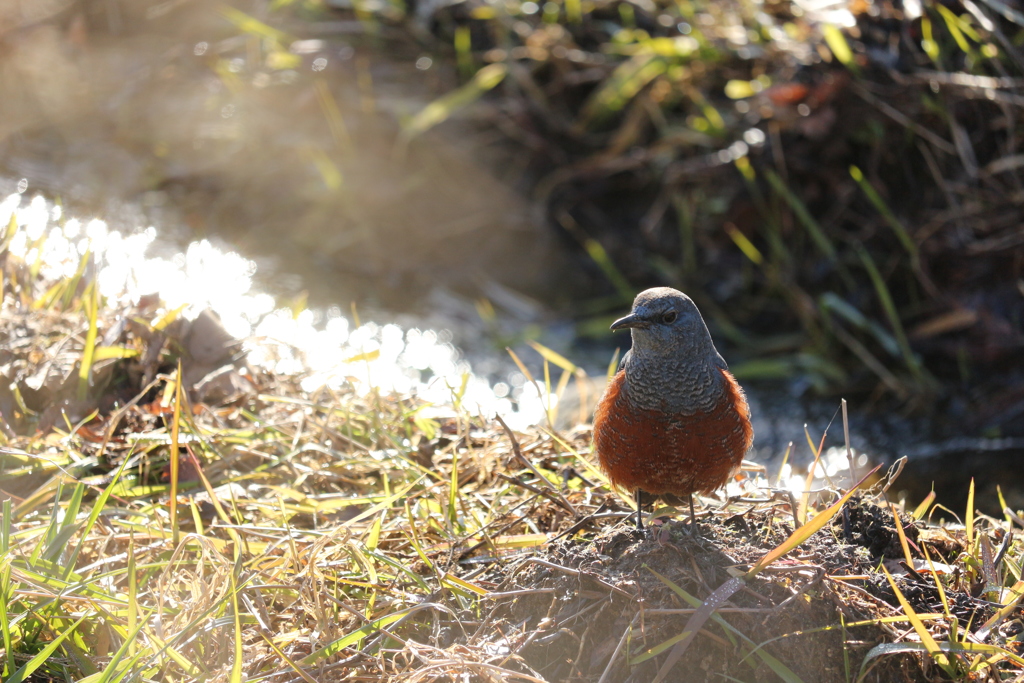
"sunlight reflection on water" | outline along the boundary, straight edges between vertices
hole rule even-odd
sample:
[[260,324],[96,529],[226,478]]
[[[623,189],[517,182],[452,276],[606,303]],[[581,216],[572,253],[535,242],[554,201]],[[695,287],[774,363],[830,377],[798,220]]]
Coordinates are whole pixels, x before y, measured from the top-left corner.
[[[482,374],[476,374],[461,350],[454,345],[450,330],[399,326],[392,323],[365,322],[356,327],[339,307],[293,311],[280,305],[254,282],[256,263],[204,240],[189,244],[185,250],[163,258],[149,253],[159,250],[157,230],[151,226],[126,235],[95,219],[86,221],[62,216],[61,208],[38,196],[26,202],[23,194],[13,194],[0,201],[0,225],[6,225],[15,213],[19,228],[10,245],[10,252],[30,265],[38,264],[39,272],[48,280],[73,277],[87,251],[92,255],[88,277],[95,276],[102,293],[114,307],[131,305],[143,295],[158,294],[168,311],[184,306],[184,317],[193,318],[206,308],[214,310],[231,336],[242,341],[250,363],[280,374],[301,375],[303,389],[312,393],[323,387],[336,388],[350,384],[362,395],[376,388],[383,392],[417,396],[433,405],[427,414],[450,414],[458,396],[467,411],[489,417],[499,413],[515,430],[545,422],[545,400],[556,405],[556,396],[545,397],[517,371],[492,377],[493,384]],[[828,448],[812,477],[810,490],[851,484],[845,449]],[[788,463],[768,473],[766,479],[799,496],[807,485],[806,467]],[[858,453],[856,471],[862,475],[867,466],[866,457]],[[725,493],[738,496],[742,489],[732,482]],[[481,367],[494,359],[479,359]]]
[[321,311],[306,309],[295,315],[291,309],[278,307],[272,295],[254,290],[255,263],[234,252],[224,251],[205,240],[191,243],[185,251],[167,259],[146,254],[158,236],[153,226],[125,236],[95,218],[86,222],[62,216],[61,208],[38,196],[26,203],[24,195],[13,193],[0,202],[0,225],[7,225],[14,213],[20,228],[10,244],[10,252],[30,264],[39,263],[39,273],[48,279],[73,277],[84,255],[91,250],[93,270],[101,294],[114,305],[127,305],[148,294],[158,294],[169,311],[185,305],[184,316],[190,319],[208,307],[218,314],[227,332],[244,342],[249,362],[278,373],[305,374],[302,385],[308,392],[323,387],[337,388],[349,382],[361,393],[377,390],[417,396],[437,406],[450,405],[460,391],[462,407],[482,415],[501,414],[512,427],[520,429],[544,420],[544,404],[535,386],[527,382],[509,392],[503,386],[498,397],[486,379],[473,374],[470,365],[451,341],[451,333],[445,330],[403,329],[397,325],[367,322],[355,328],[338,307]]

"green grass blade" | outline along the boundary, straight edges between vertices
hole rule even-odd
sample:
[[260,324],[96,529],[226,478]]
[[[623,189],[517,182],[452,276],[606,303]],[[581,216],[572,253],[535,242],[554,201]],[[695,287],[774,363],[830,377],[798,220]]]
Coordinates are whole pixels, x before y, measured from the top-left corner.
[[447,513],[449,527],[454,535],[458,533],[458,502],[459,490],[458,449],[452,449],[452,469],[449,484],[448,515]]
[[862,246],[857,245],[856,250],[873,284],[880,302],[892,328],[903,355],[905,364],[918,381],[923,380],[923,372],[919,361],[911,349],[901,320],[890,292],[883,278],[870,254]]
[[[127,565],[128,585],[127,628],[129,632],[136,632],[139,626],[138,579],[136,571],[135,548],[135,540],[134,531],[130,531],[127,553]],[[136,639],[131,639],[129,646],[129,654],[136,655],[138,648]]]
[[507,74],[507,66],[501,62],[482,67],[468,83],[456,90],[436,99],[406,122],[403,127],[402,138],[407,141],[423,133],[446,120],[457,111],[474,102],[484,94],[500,84]]
[[90,377],[97,337],[97,319],[99,311],[99,303],[98,284],[94,281],[90,285],[85,298],[87,304],[86,308],[89,322],[89,326],[84,346],[82,359],[80,365],[77,397],[80,401],[85,399],[88,394]]
[[[41,558],[45,558],[51,547],[53,539],[57,536],[60,523],[60,517],[57,504],[50,512],[47,528],[43,535],[43,540],[34,547],[28,559],[28,564],[34,566]],[[63,490],[63,479],[57,479],[56,486],[53,495],[53,499],[58,502],[61,499]]]
[[311,666],[322,660],[351,646],[360,640],[399,620],[408,614],[414,608],[409,608],[377,619],[366,625],[322,647],[299,661],[300,666]]
[[80,539],[69,557],[63,578],[67,580],[74,569],[84,544],[100,515],[105,508],[112,491],[119,481],[135,449],[132,447],[128,452],[115,472],[109,483],[102,491],[94,502],[89,516],[81,531]]
[[80,260],[78,267],[71,279],[66,282],[61,303],[63,310],[68,310],[73,302],[76,291],[91,258],[91,249],[87,249]]
[[633,297],[633,289],[626,278],[615,264],[601,243],[594,239],[587,237],[584,241],[583,245],[588,255],[598,266],[616,289],[623,301],[631,301]]
[[856,166],[850,166],[850,174],[872,204],[882,215],[912,259],[916,267],[919,258],[918,248],[909,233],[870,183],[864,176],[862,171]]
[[24,665],[20,668],[9,678],[5,679],[5,683],[22,683],[29,680],[33,673],[43,665],[71,633],[75,631],[78,627],[91,614],[84,614],[66,630],[62,632],[59,636],[49,643]]
[[819,297],[819,303],[822,308],[837,315],[859,329],[869,332],[889,354],[895,357],[902,357],[902,351],[896,338],[875,321],[868,318],[859,310],[837,294],[831,291],[823,294]]
[[234,649],[234,655],[229,679],[231,683],[242,683],[243,679],[242,669],[243,661],[243,637],[238,596],[239,587],[238,586],[237,575],[240,568],[241,550],[237,542],[234,546],[236,557],[236,563],[230,575],[231,590],[230,594],[234,625],[233,633]]
[[6,681],[11,672],[10,667],[13,660],[13,641],[9,616],[12,612],[11,600],[13,596],[13,585],[11,581],[10,554],[10,540],[12,517],[12,502],[10,498],[6,498],[2,504],[2,519],[0,519],[0,633],[2,637],[4,648],[4,661],[1,678]]
[[810,213],[806,206],[789,188],[782,179],[772,169],[765,169],[765,175],[772,187],[788,204],[819,250],[832,261],[837,260],[837,252],[834,246],[818,223]]
[[621,110],[648,84],[667,70],[668,66],[666,59],[652,52],[642,52],[621,63],[591,96],[582,108],[579,124],[581,128],[586,128]]
[[[180,539],[180,534],[177,511],[177,497],[179,480],[180,460],[180,429],[182,418],[181,406],[182,402],[182,394],[181,387],[183,379],[182,363],[179,357],[174,383],[174,400],[171,429],[170,460],[170,483],[169,508],[173,547],[178,547]],[[211,497],[216,501],[216,496]]]
[[[775,673],[786,683],[803,683],[803,680],[776,658],[764,650],[740,630],[730,624],[720,614],[713,614],[711,618],[724,629],[727,636],[735,645],[734,633],[755,649],[746,655],[755,654]],[[680,597],[692,606],[698,608],[702,605],[701,601],[664,576],[649,567],[646,568]],[[630,660],[630,664],[637,664],[667,649],[663,643],[640,656]]]

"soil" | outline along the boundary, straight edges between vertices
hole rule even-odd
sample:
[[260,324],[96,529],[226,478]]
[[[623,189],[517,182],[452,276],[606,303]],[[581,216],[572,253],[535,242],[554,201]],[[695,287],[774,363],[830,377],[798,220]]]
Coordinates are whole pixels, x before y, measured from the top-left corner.
[[[690,612],[664,613],[692,608],[658,574],[700,600],[785,540],[794,530],[777,507],[753,508],[744,513],[701,520],[694,535],[686,521],[655,522],[643,534],[625,522],[583,538],[571,538],[549,545],[540,562],[529,560],[505,568],[501,591],[525,591],[497,605],[493,617],[513,650],[518,649],[523,664],[549,681],[651,681],[664,661],[664,653],[633,666],[628,661],[684,631]],[[855,680],[864,657],[873,647],[911,629],[907,623],[842,627],[846,624],[902,614],[898,600],[878,567],[884,560],[905,597],[918,613],[942,612],[940,596],[930,575],[911,576],[893,560],[904,557],[890,511],[864,499],[853,499],[831,525],[751,581],[722,606],[718,615],[734,628],[728,631],[715,619],[709,620],[666,679],[670,681],[734,680],[771,682],[779,679],[762,657],[750,654],[755,645],[790,669],[800,680],[827,683]],[[916,654],[880,657],[865,681],[927,681],[933,674]],[[979,623],[991,613],[987,604],[962,590],[946,589],[951,609],[963,623]],[[958,548],[922,540],[922,530],[908,517],[901,518],[910,544],[927,544],[935,561]],[[632,622],[633,627],[619,652],[615,650]]]

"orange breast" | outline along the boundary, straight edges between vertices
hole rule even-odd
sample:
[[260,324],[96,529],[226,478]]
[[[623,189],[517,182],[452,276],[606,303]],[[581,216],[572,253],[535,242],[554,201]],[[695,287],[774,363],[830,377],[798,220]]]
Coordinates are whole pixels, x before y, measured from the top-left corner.
[[594,445],[601,466],[615,485],[631,492],[639,489],[652,494],[670,493],[678,496],[715,491],[726,483],[752,445],[753,433],[749,417],[749,409],[742,391],[729,371],[721,370],[725,379],[726,390],[721,401],[711,411],[688,416],[654,410],[640,410],[633,407],[625,390],[625,372],[621,371],[615,375],[598,405],[594,420]]

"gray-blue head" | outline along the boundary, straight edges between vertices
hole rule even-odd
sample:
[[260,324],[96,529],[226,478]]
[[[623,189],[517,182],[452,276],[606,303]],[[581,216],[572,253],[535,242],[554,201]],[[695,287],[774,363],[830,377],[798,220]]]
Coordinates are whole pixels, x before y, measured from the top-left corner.
[[646,290],[637,295],[630,314],[614,322],[610,329],[614,331],[630,328],[632,337],[631,356],[635,359],[642,357],[648,360],[658,358],[691,361],[698,365],[716,365],[724,368],[725,364],[715,348],[703,319],[695,304],[686,294],[668,287],[659,287]]

